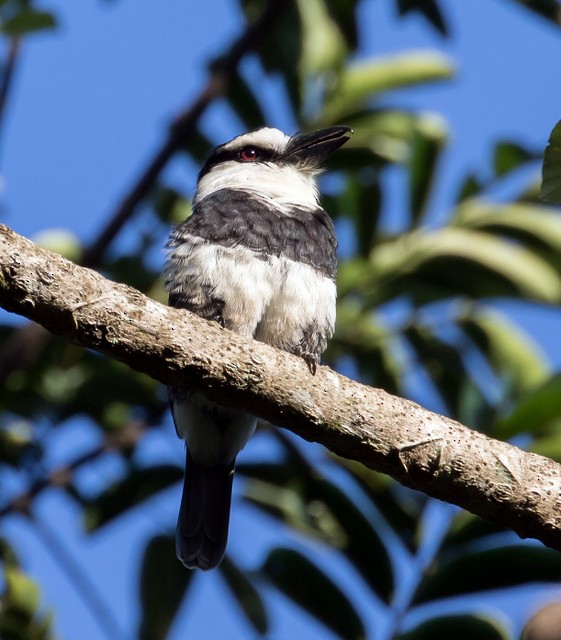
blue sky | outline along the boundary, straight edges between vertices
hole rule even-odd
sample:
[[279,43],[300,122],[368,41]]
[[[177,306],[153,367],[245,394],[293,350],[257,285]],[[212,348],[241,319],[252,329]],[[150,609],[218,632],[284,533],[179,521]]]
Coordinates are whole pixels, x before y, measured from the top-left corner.
[[[138,0],[66,2],[52,0],[42,3],[60,16],[60,30],[36,36],[25,42],[0,142],[2,221],[29,238],[49,228],[67,228],[86,241],[98,230],[159,144],[172,117],[196,95],[205,80],[205,63],[239,32],[242,22],[232,0],[207,0],[202,4],[171,0],[161,3]],[[433,215],[436,219],[446,211],[461,176],[475,168],[489,171],[493,142],[502,137],[542,150],[553,126],[561,117],[561,87],[556,74],[561,54],[561,32],[508,0],[444,1],[453,37],[444,41],[418,18],[396,19],[393,0],[365,0],[362,5],[362,56],[381,55],[412,49],[436,48],[454,59],[459,73],[455,82],[390,95],[391,103],[439,113],[446,119],[452,133],[443,168],[444,179],[434,197]],[[180,488],[174,488],[141,512],[135,513],[87,538],[81,532],[78,511],[54,494],[41,497],[36,503],[37,519],[64,533],[64,542],[81,560],[125,629],[133,628],[138,612],[136,601],[136,567],[147,536],[170,530],[176,516]],[[43,601],[56,609],[56,621],[61,637],[100,640],[105,637],[37,535],[18,518],[5,522],[5,531],[15,540],[30,572],[44,585]],[[177,621],[171,638],[251,638],[250,629],[236,611],[229,607],[219,576],[209,575],[200,581]],[[231,547],[249,565],[263,552],[272,535],[263,521],[253,521],[249,507],[236,503],[232,519]],[[274,638],[330,638],[283,600],[274,600]],[[518,317],[549,353],[556,368],[561,364],[561,348],[557,341],[558,311],[543,311]],[[89,447],[98,435],[86,423],[77,437],[75,428],[61,429],[55,437],[52,456],[62,461]],[[205,129],[218,143],[239,133],[236,123],[217,105],[204,118]],[[182,450],[169,425],[169,439],[151,439],[143,444],[143,454],[182,463]],[[166,171],[167,178],[189,190],[194,186],[197,169],[179,158]],[[84,470],[92,484],[120,469],[116,459]],[[394,175],[386,215],[397,213],[400,202],[400,175]],[[268,94],[272,126],[290,126],[275,106],[274,92]],[[519,622],[530,611],[538,596],[530,595],[514,616]],[[246,455],[259,451],[258,437]]]

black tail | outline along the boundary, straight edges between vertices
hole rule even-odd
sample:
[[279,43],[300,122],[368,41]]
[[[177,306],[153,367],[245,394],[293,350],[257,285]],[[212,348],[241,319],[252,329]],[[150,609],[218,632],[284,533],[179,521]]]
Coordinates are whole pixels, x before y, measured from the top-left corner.
[[187,450],[187,455],[184,486],[176,533],[176,549],[178,557],[186,567],[204,570],[212,569],[219,565],[225,553],[228,537],[229,519],[235,459],[230,465],[210,467],[195,462]]

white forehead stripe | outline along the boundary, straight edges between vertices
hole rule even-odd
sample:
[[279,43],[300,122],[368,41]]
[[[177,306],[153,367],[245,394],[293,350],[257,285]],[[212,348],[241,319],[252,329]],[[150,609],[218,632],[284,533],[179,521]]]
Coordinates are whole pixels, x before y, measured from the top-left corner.
[[291,138],[278,129],[274,128],[265,127],[255,131],[238,136],[229,142],[219,148],[227,150],[234,148],[239,148],[246,145],[254,145],[263,147],[269,149],[280,150],[284,150]]

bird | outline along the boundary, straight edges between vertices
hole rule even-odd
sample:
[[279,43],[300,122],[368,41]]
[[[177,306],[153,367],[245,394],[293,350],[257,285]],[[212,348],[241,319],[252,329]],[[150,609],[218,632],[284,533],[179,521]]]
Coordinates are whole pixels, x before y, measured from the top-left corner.
[[[276,128],[264,127],[240,135],[214,149],[199,173],[190,216],[172,229],[167,245],[166,286],[171,307],[188,310],[227,329],[302,357],[313,375],[334,329],[336,298],[337,244],[333,222],[320,204],[317,177],[325,160],[351,137],[352,131],[348,126],[331,126],[306,134],[288,135]],[[209,570],[218,566],[225,555],[228,536],[232,488],[236,457],[256,429],[257,418],[241,410],[221,406],[188,389],[172,386],[167,389],[177,435],[186,441],[186,462],[183,492],[177,525],[176,548],[178,558],[189,569]]]

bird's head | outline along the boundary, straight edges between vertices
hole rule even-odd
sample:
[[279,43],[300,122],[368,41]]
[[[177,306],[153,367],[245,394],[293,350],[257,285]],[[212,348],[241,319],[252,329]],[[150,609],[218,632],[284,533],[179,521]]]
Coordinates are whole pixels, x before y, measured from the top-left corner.
[[264,127],[241,135],[226,143],[215,148],[200,172],[195,201],[200,200],[216,190],[224,188],[247,190],[279,205],[291,205],[309,207],[317,206],[318,195],[315,178],[321,170],[324,160],[349,139],[352,130],[345,126],[335,126],[317,130],[309,134],[297,134],[289,136],[274,128]]

